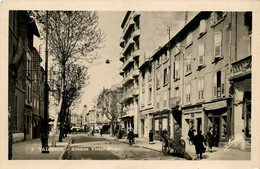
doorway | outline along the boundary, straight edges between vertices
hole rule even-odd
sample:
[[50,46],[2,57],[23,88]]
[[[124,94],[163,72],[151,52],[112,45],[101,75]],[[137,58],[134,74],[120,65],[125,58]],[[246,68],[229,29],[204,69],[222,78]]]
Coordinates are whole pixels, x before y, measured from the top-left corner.
[[214,140],[214,146],[217,147],[218,147],[219,142],[220,130],[220,117],[213,117],[213,126]]

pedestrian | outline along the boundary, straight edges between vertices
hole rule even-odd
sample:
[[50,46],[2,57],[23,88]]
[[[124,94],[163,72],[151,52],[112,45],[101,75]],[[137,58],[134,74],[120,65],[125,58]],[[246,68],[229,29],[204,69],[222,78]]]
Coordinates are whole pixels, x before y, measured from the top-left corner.
[[204,146],[204,143],[206,146],[206,141],[203,135],[200,133],[203,133],[199,130],[197,134],[194,138],[193,144],[194,143],[197,156],[198,159],[202,159],[202,153],[204,153],[206,149]]
[[92,136],[94,136],[94,128],[92,131]]
[[149,143],[153,142],[153,134],[154,136],[153,131],[154,130],[150,130],[149,135]]
[[101,127],[100,132],[101,137],[102,137],[102,133],[103,131]]
[[192,125],[188,132],[189,142],[189,144],[193,144],[194,136],[194,130]]
[[134,133],[132,129],[131,128],[128,134],[129,143],[130,147],[134,142]]
[[211,127],[209,127],[209,131],[207,132],[207,136],[208,148],[208,152],[212,152],[212,147],[214,143],[214,135],[213,128]]

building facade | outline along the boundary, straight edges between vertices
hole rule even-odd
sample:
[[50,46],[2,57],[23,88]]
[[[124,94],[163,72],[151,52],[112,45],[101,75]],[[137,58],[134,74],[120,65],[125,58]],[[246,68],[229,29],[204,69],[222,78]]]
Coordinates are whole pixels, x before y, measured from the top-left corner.
[[192,127],[197,131],[201,130],[203,134],[207,133],[211,126],[215,132],[214,146],[223,146],[234,139],[238,139],[239,144],[233,146],[243,149],[250,147],[251,139],[251,48],[252,16],[252,12],[200,12],[188,23],[167,43],[153,55],[152,63],[154,66],[155,89],[154,96],[154,130],[155,134],[159,133],[163,129],[167,129],[169,135],[173,138],[182,138],[186,139],[188,135],[188,130]]
[[[29,17],[29,13],[26,11],[10,11],[9,14],[9,65],[17,65],[17,71],[9,74],[9,110],[12,114],[12,123],[11,121],[13,136],[13,142],[25,140],[33,138],[32,118],[33,114],[33,59],[33,36],[40,36],[36,25],[34,20]],[[9,72],[12,70],[9,66]],[[14,77],[11,75],[15,75],[14,79],[11,79]],[[12,94],[14,89],[14,95]]]
[[[123,105],[123,115],[121,121],[123,121],[123,128],[127,130],[130,128],[134,128],[134,133],[143,137],[147,137],[149,131],[152,127],[151,115],[153,111],[153,103],[151,95],[154,90],[152,86],[152,75],[148,75],[153,71],[151,65],[147,70],[147,63],[149,63],[154,52],[158,47],[168,41],[167,27],[171,26],[176,28],[184,25],[185,12],[150,12],[128,11],[125,16],[121,25],[123,31],[122,36],[120,39],[120,46],[122,47],[122,51],[120,55],[120,60],[124,63],[120,69],[120,73],[123,77],[122,85],[124,88],[124,96],[121,101]],[[176,16],[183,18],[183,22],[182,24],[174,22],[174,17],[176,20]],[[150,95],[151,99],[148,99]]]

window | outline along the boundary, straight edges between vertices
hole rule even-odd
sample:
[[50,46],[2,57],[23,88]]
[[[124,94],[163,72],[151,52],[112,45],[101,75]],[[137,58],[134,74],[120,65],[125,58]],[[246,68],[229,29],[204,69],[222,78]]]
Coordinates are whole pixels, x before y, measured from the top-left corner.
[[199,44],[198,47],[198,66],[200,66],[204,65],[204,44]]
[[156,81],[156,88],[160,88],[160,74],[161,73],[157,72]]
[[168,72],[166,67],[164,70],[164,79],[163,84],[166,85],[168,84]]
[[193,43],[192,40],[192,33],[191,33],[187,36],[186,41],[186,48],[189,46]]
[[159,94],[157,94],[156,99],[157,106],[156,104],[157,109],[161,108],[160,107],[160,99]]
[[174,63],[174,79],[178,79],[179,77],[179,60],[176,60]]
[[190,52],[187,56],[186,61],[186,73],[190,73],[191,71],[191,63],[192,55]]
[[137,40],[134,45],[134,50],[138,50],[139,48],[139,40]]
[[152,88],[149,88],[148,99],[148,103],[151,104],[152,102]]
[[151,81],[152,79],[152,67],[149,67],[149,72],[148,81]]
[[145,71],[142,71],[142,86],[146,85],[145,84]]
[[167,105],[167,91],[164,91],[163,100],[163,107],[165,108]]
[[202,34],[206,32],[206,20],[201,20],[200,22],[199,31],[199,35],[202,36]]
[[214,35],[214,54],[215,58],[217,58],[221,57],[221,53],[222,41],[222,33],[220,32],[215,32]]
[[225,70],[220,71],[216,72],[213,76],[213,95],[214,97],[218,97],[225,96]]
[[203,100],[204,98],[204,78],[199,78],[198,81],[198,100]]
[[145,105],[145,91],[142,91],[142,102],[141,107],[144,107]]
[[191,87],[190,84],[187,84],[185,88],[185,89],[186,103],[190,103],[191,92],[191,88],[190,90]]
[[27,62],[27,74],[30,78],[31,76],[31,63],[32,63],[30,59],[28,59]]
[[223,21],[226,15],[226,12],[212,12],[211,15],[210,19],[211,25],[211,27],[214,27],[215,26],[222,21]]

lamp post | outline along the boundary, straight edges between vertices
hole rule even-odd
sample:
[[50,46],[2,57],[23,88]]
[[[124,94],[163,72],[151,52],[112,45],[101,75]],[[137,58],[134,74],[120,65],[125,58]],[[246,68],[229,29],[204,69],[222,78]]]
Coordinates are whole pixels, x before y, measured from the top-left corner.
[[48,124],[48,113],[49,95],[48,77],[48,11],[46,11],[46,42],[45,59],[45,81],[44,98],[44,118],[42,124],[41,138],[42,144],[42,153],[49,153],[48,140],[49,127]]

